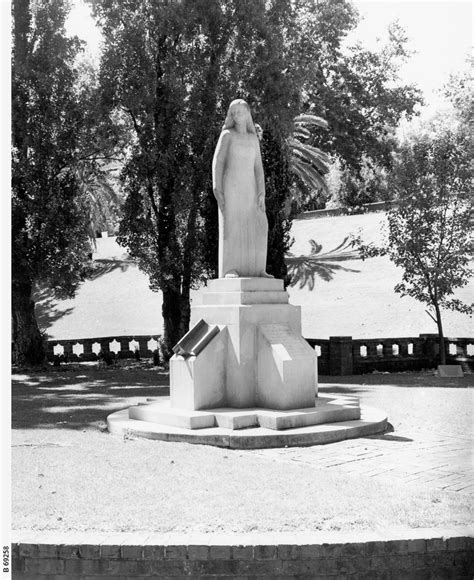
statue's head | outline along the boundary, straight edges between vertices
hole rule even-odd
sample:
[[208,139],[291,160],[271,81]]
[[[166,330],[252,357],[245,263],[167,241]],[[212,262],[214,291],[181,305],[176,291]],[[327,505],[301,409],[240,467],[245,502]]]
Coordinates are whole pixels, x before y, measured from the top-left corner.
[[229,107],[223,128],[224,129],[230,129],[234,127],[239,118],[245,120],[246,128],[247,132],[252,133],[256,133],[255,127],[252,119],[250,109],[248,105],[245,100],[241,99],[237,99],[232,101]]

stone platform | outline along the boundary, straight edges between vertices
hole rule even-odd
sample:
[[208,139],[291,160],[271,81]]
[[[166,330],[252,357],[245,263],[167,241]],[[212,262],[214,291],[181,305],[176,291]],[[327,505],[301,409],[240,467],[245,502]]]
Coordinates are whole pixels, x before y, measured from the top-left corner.
[[287,411],[256,408],[244,409],[227,408],[202,411],[186,411],[173,409],[170,405],[169,398],[133,407],[109,415],[107,422],[109,432],[120,435],[129,435],[151,439],[199,444],[203,444],[240,449],[317,445],[384,432],[387,425],[387,416],[381,411],[368,407],[360,407],[356,398],[350,397],[319,396],[316,401],[316,407]]
[[152,400],[111,415],[106,419],[110,433],[135,435],[148,438],[238,448],[254,448],[311,445],[336,441],[384,431],[387,418],[381,411],[366,409],[362,415],[358,399],[354,397],[331,395],[318,396],[317,355],[301,335],[301,312],[299,307],[290,304],[282,279],[263,278],[229,278],[210,280],[201,293],[201,304],[192,305],[190,329],[173,348],[175,354],[170,358],[170,398]]
[[326,396],[316,398],[314,406],[300,409],[288,410],[280,410],[260,408],[248,408],[244,409],[228,408],[218,408],[199,411],[175,408],[170,405],[170,399],[149,402],[129,408],[129,419],[158,423],[194,430],[216,426],[234,430],[260,426],[268,429],[279,430],[309,426],[318,424],[360,419],[360,408],[358,399],[354,397],[332,396]]

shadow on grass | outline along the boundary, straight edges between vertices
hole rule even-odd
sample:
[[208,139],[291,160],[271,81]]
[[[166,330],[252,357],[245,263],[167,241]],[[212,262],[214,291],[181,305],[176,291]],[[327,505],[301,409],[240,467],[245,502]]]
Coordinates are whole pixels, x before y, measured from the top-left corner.
[[318,392],[324,393],[347,394],[351,394],[367,392],[367,389],[362,388],[357,385],[349,385],[345,386],[332,384],[323,386],[320,383],[318,386]]
[[360,254],[358,250],[354,250],[348,236],[339,245],[328,252],[322,253],[323,246],[311,239],[309,240],[310,246],[310,253],[306,255],[295,256],[289,252],[285,258],[285,261],[288,267],[288,273],[291,279],[290,286],[296,286],[297,283],[301,289],[308,285],[309,290],[313,290],[317,276],[327,282],[331,281],[334,277],[335,272],[339,271],[357,273],[361,271],[342,266],[338,262],[360,259]]
[[56,321],[65,316],[71,314],[73,307],[61,309],[58,305],[59,301],[54,297],[49,289],[43,288],[37,291],[36,291],[34,296],[36,317],[40,328],[45,333]]
[[387,433],[379,435],[373,435],[365,438],[374,439],[376,439],[385,441],[402,442],[413,442],[414,440],[410,438],[395,435],[385,434]]
[[429,372],[383,373],[379,373],[359,375],[353,375],[341,377],[322,375],[318,376],[319,389],[328,392],[352,393],[359,392],[364,392],[364,387],[384,386],[395,387],[452,388],[465,388],[474,387],[474,374],[465,374],[464,377],[455,378],[449,377],[439,377],[428,371]]
[[[104,430],[108,414],[155,397],[169,395],[169,373],[153,368],[76,368],[68,370],[17,373],[13,375],[12,400],[12,429],[58,428],[77,430],[90,428]],[[473,383],[474,376],[470,375],[457,379],[441,379],[430,374],[420,375],[408,374],[348,376],[349,377],[319,377],[319,392],[326,393],[361,395],[379,386],[402,387],[466,387]],[[393,436],[389,438],[386,433],[381,438],[396,441],[401,441],[406,439]]]
[[[72,313],[75,307],[65,308],[62,303],[62,299],[55,296],[52,290],[46,286],[42,285],[34,292],[35,311],[39,326],[42,331],[46,333],[57,320]],[[133,264],[133,261],[126,259],[97,259],[92,262],[89,273],[83,283],[89,281],[93,281],[118,269],[124,272]]]
[[94,280],[102,276],[119,269],[124,273],[130,266],[134,264],[133,260],[128,259],[116,258],[111,258],[109,259],[98,259],[94,260],[93,265],[87,277],[88,280]]
[[65,372],[51,372],[13,375],[12,384],[12,429],[61,428],[77,430],[91,428],[104,430],[106,422],[106,417],[113,412],[145,400],[149,397],[165,396],[169,394],[169,373],[157,370],[115,370],[95,369]]

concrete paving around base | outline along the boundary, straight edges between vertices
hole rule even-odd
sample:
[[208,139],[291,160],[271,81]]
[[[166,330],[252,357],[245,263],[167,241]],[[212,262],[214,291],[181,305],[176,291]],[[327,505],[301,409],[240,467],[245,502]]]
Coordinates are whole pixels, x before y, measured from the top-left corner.
[[375,405],[388,411],[390,432],[361,439],[345,440],[326,446],[318,447],[317,454],[308,449],[272,450],[264,450],[253,452],[272,456],[279,461],[295,461],[309,464],[314,463],[355,476],[361,475],[389,482],[394,479],[407,484],[464,493],[474,493],[474,423],[472,419],[474,406],[474,375],[468,375],[458,380],[444,381],[427,373],[382,374],[345,377],[324,377],[319,391],[335,393],[349,393],[360,398],[362,404]]
[[462,493],[474,493],[474,424],[472,420],[474,396],[474,375],[467,375],[462,378],[443,380],[429,372],[421,373],[378,374],[346,377],[320,377],[319,393],[344,394],[359,397],[362,408],[371,406],[388,412],[389,429],[394,430],[380,435],[366,435],[361,438],[332,440],[330,445],[319,445],[317,449],[295,445],[288,448],[270,448],[251,451],[271,457],[278,461],[324,465],[327,469],[389,481],[394,478],[409,485],[428,487]]

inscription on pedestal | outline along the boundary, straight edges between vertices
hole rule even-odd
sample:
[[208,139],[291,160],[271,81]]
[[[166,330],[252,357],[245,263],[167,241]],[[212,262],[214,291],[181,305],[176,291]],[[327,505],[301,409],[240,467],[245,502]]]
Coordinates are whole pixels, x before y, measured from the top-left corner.
[[260,327],[268,341],[272,344],[273,348],[283,348],[287,353],[289,358],[294,359],[296,358],[307,357],[311,349],[304,339],[294,334],[285,326],[277,324],[262,324]]

